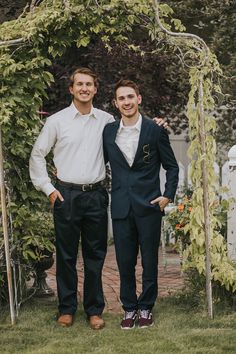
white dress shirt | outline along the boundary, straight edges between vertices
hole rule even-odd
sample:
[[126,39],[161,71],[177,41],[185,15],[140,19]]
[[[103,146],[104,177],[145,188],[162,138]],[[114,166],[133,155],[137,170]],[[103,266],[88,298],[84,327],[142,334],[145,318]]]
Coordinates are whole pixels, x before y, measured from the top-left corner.
[[130,167],[131,166],[132,166],[135,156],[137,150],[138,144],[141,128],[142,121],[142,117],[140,114],[138,120],[135,125],[131,126],[124,126],[122,119],[121,119],[119,128],[117,132],[116,140],[115,141],[118,146],[122,152],[127,161]]
[[47,173],[45,157],[53,147],[53,159],[58,178],[63,181],[79,184],[84,184],[95,183],[105,178],[105,167],[103,153],[103,148],[102,135],[105,125],[114,121],[113,116],[103,111],[93,107],[89,114],[83,115],[78,111],[73,102],[70,106],[54,114],[48,118],[33,148],[30,159],[30,173],[31,179],[36,189],[41,190],[47,195],[51,194],[55,189]]

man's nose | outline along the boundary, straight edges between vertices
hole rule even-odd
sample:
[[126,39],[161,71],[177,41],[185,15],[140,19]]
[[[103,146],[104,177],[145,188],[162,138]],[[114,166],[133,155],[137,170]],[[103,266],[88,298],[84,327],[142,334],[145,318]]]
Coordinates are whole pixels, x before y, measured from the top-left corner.
[[124,104],[127,105],[130,103],[130,100],[127,98],[124,99]]
[[87,85],[85,84],[83,84],[81,88],[83,89],[81,90],[87,90]]

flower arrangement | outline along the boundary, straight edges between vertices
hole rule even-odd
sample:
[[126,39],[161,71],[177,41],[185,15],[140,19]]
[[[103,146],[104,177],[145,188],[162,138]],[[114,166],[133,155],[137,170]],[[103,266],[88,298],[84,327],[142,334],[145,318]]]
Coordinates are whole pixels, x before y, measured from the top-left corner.
[[185,248],[187,244],[191,243],[190,242],[189,231],[189,224],[190,214],[192,211],[191,197],[189,195],[185,195],[179,202],[174,210],[172,210],[166,218],[166,223],[173,233],[174,234],[175,242],[181,241],[184,247]]
[[[188,192],[178,199],[177,205],[176,205],[175,209],[170,212],[167,216],[165,221],[168,229],[173,233],[175,240],[176,244],[181,243],[181,248],[184,250],[190,243],[190,231],[189,226],[190,216],[193,211],[192,202],[191,198],[192,192],[188,190]],[[226,239],[227,235],[227,213],[229,202],[230,201],[222,200],[220,198],[216,198],[213,208],[214,208],[213,214],[218,217],[219,222],[218,226],[220,234]]]

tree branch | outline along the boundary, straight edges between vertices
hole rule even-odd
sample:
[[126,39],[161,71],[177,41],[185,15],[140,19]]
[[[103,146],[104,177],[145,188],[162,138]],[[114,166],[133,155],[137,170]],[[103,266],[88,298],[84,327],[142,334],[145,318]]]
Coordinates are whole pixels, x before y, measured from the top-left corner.
[[[13,46],[17,46],[25,42],[26,40],[23,38],[20,38],[11,40],[0,41],[0,47],[1,47],[8,46],[6,47]],[[32,0],[29,11],[32,12],[34,11],[35,7],[37,7],[41,1],[42,0]],[[24,9],[24,11],[28,8],[28,4]]]
[[12,40],[0,41],[0,47],[7,46],[11,46],[18,45],[25,42],[25,39],[23,38],[20,38]]
[[208,47],[205,42],[202,38],[194,34],[188,33],[177,32],[173,32],[165,28],[162,24],[160,20],[159,13],[159,9],[160,1],[158,0],[153,0],[153,5],[155,12],[155,19],[157,23],[162,30],[162,31],[171,36],[179,37],[183,37],[191,39],[194,39],[201,43],[202,47],[203,45],[203,51],[201,48],[195,47],[195,49],[206,52],[205,53],[205,61],[207,61],[208,57],[208,51],[209,51]]
[[36,6],[37,8],[38,4],[42,1],[40,0],[32,0],[30,7],[30,12],[33,12]]

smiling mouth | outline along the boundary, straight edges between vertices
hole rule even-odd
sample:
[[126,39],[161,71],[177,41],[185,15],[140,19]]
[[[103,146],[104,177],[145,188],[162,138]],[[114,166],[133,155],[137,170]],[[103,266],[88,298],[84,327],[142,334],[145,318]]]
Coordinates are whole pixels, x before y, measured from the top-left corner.
[[86,93],[81,93],[80,96],[83,97],[88,97],[90,95]]

